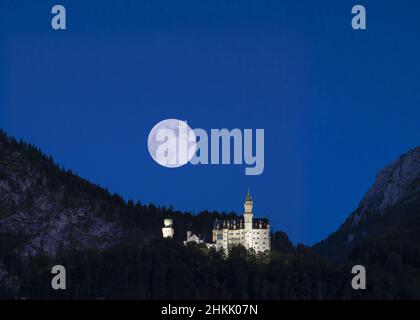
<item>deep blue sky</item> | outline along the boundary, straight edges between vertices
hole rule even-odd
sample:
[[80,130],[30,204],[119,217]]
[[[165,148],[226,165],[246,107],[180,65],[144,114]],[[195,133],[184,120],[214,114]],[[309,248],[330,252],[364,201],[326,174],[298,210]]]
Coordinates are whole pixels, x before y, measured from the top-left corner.
[[[320,240],[336,229],[356,206],[382,167],[419,143],[420,95],[420,1],[362,1],[367,10],[367,31],[354,31],[350,26],[352,1],[276,0],[255,1],[205,0],[93,1],[89,0],[25,1],[0,0],[0,127],[10,134],[36,145],[62,165],[124,197],[197,212],[203,209],[241,212],[246,189],[250,186],[255,202],[255,215],[269,217],[274,228],[286,231],[294,242],[310,244]],[[146,142],[149,131],[158,121],[172,117],[187,120],[193,128],[265,128],[265,170],[262,176],[245,176],[243,166],[187,166],[177,169],[166,169],[156,164],[149,156]],[[55,4],[66,5],[68,31],[53,31],[50,26],[51,8]]]

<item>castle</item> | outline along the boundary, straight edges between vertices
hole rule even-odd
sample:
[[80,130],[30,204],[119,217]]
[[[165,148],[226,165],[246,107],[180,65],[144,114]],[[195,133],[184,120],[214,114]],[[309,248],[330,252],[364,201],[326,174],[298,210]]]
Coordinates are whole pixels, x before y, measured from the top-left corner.
[[[187,238],[184,244],[191,242],[203,243],[209,247],[213,247],[218,250],[223,249],[228,252],[230,247],[237,245],[242,245],[248,249],[252,249],[256,252],[271,250],[270,228],[268,219],[260,218],[258,219],[253,217],[253,200],[248,190],[244,205],[244,216],[238,219],[218,220],[215,221],[212,233],[212,243],[206,243],[197,236],[188,231],[187,234]],[[165,219],[165,225],[162,229],[163,237],[168,238],[172,238],[174,232],[171,219]]]

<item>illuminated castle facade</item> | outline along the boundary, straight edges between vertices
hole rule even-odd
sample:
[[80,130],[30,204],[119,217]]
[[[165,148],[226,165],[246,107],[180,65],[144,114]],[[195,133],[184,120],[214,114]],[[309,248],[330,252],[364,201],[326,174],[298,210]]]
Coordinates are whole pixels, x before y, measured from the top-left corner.
[[212,233],[212,237],[213,243],[218,250],[222,248],[227,252],[231,246],[242,244],[246,249],[252,249],[256,252],[266,251],[271,249],[270,230],[268,219],[260,218],[253,218],[253,200],[248,190],[244,205],[244,213],[242,218],[230,220],[216,220],[214,226]]

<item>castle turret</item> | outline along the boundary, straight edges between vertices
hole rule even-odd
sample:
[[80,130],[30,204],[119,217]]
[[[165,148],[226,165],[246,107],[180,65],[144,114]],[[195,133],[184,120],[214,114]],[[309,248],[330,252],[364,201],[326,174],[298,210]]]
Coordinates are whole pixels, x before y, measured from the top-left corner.
[[173,224],[173,220],[171,219],[164,219],[164,226],[162,229],[163,238],[172,238],[174,233]]
[[247,249],[252,247],[252,240],[253,218],[253,211],[252,213],[253,205],[253,201],[251,196],[249,190],[248,190],[245,201],[244,206],[245,211],[243,215],[244,219],[244,245]]
[[253,205],[253,201],[251,196],[249,190],[248,190],[245,201],[244,206],[244,211],[245,209],[244,215],[245,229],[247,229],[247,226],[251,228],[249,229],[252,229],[253,211],[252,213]]
[[253,203],[252,197],[250,195],[249,188],[248,190],[245,201],[244,206],[245,213],[252,213]]

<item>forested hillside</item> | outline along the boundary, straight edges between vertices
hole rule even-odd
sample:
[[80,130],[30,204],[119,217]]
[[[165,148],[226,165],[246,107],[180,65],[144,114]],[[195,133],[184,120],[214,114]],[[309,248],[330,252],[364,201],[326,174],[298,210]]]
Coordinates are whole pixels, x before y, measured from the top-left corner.
[[[258,254],[246,251],[243,247],[234,247],[228,255],[200,245],[182,245],[187,229],[209,240],[215,218],[237,217],[234,213],[202,212],[198,214],[128,201],[56,165],[51,157],[47,157],[35,147],[15,140],[0,131],[0,298],[13,299],[257,299],[337,299],[420,298],[420,197],[418,191],[417,149],[388,170],[362,203],[364,207],[358,208],[335,234],[312,248],[292,244],[284,232],[277,231],[272,234],[272,251]],[[57,292],[51,288],[51,267],[57,264],[65,266],[67,273],[67,290]],[[367,290],[356,291],[351,288],[351,267],[356,264],[365,265],[367,272]],[[174,218],[175,239],[162,239],[161,229],[164,216]],[[396,190],[398,198],[389,191]],[[371,208],[383,208],[377,212]]]

